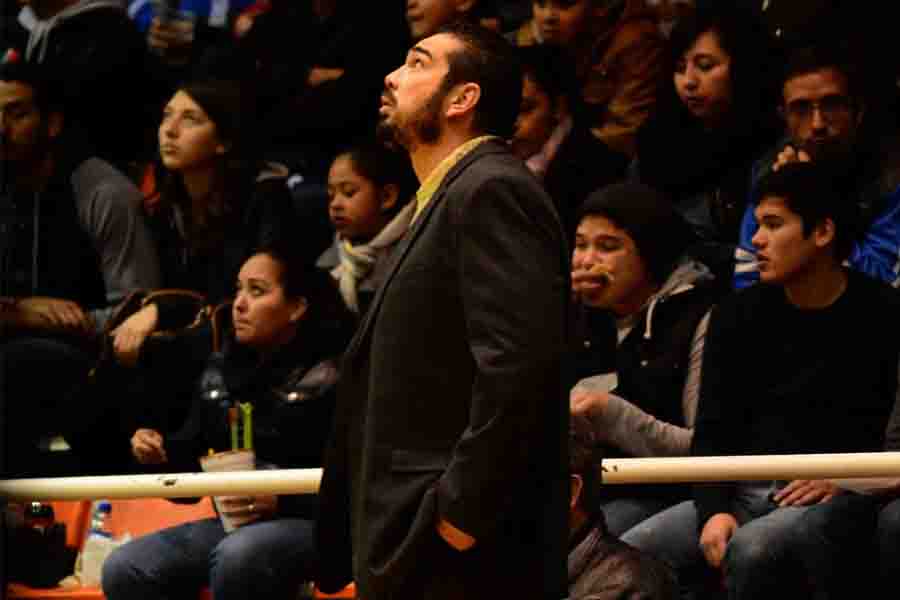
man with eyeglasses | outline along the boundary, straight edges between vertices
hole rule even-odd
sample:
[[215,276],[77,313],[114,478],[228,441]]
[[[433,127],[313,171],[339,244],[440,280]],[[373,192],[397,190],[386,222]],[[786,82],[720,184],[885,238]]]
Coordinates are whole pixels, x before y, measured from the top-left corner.
[[[753,188],[769,172],[795,161],[827,162],[831,171],[848,178],[852,198],[860,208],[859,235],[846,262],[848,266],[896,286],[900,286],[900,172],[900,147],[893,136],[880,133],[868,113],[856,72],[840,49],[829,48],[802,48],[794,51],[788,58],[783,76],[781,113],[786,125],[786,136],[772,151],[758,162],[753,171]],[[754,214],[755,205],[749,203],[745,212],[740,231],[739,244],[735,252],[735,287],[744,288],[759,281],[758,261],[751,240],[758,227]]]

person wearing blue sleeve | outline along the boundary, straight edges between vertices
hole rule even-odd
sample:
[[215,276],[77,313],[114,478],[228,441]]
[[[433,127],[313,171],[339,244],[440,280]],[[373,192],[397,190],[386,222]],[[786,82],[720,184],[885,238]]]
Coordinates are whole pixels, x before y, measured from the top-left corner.
[[[870,115],[857,73],[845,54],[833,48],[805,48],[794,51],[788,58],[783,78],[781,111],[787,128],[785,137],[754,166],[750,188],[754,191],[762,177],[789,162],[827,160],[853,182],[852,196],[860,207],[862,231],[846,260],[849,267],[896,286],[900,285],[898,258],[900,254],[900,188],[897,177],[900,172],[900,144],[890,132],[885,133]],[[758,268],[751,240],[756,231],[755,206],[750,202],[741,223],[739,243],[735,251],[734,285],[737,289],[747,287],[759,281]]]
[[[226,28],[234,16],[253,4],[253,0],[174,0],[167,2],[182,10],[190,11],[196,18],[205,22],[209,27]],[[128,0],[128,13],[141,32],[145,33],[150,29],[153,19],[157,16],[158,6],[167,0]]]

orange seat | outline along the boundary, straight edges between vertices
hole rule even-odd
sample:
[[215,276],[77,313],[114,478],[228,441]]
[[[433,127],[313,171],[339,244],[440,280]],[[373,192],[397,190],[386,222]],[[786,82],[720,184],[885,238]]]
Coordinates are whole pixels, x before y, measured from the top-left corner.
[[[176,504],[163,499],[113,500],[109,526],[114,536],[118,537],[128,532],[134,538],[187,522],[215,516],[211,498],[205,498],[197,504]],[[11,582],[7,588],[8,600],[106,600],[100,587],[89,587],[38,589]],[[80,547],[88,533],[91,505],[91,501],[61,501],[52,503],[57,522],[64,522],[67,526],[67,543],[74,547]],[[313,596],[317,600],[337,599],[344,600],[354,600],[356,596],[355,584],[351,584],[335,594],[327,594],[316,589]],[[197,600],[211,600],[209,589],[203,589]]]
[[356,597],[355,583],[349,583],[346,587],[334,594],[327,594],[317,589],[314,590],[314,597],[316,600],[321,599],[339,599],[354,600]]
[[[134,538],[169,527],[215,515],[211,500],[207,497],[196,504],[176,504],[163,499],[113,500],[109,526],[114,536],[118,537],[128,533]],[[8,599],[16,600],[104,600],[104,596],[99,587],[87,587],[39,589],[11,582],[7,587]],[[91,506],[91,501],[51,502],[57,521],[67,523],[67,544],[80,548],[88,532]],[[205,589],[198,600],[210,600],[209,592]]]

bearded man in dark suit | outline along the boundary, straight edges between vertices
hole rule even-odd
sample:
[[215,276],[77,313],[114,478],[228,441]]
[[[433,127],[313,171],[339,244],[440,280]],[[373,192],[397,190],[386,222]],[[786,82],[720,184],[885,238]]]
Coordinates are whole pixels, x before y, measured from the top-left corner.
[[395,250],[389,271],[345,357],[336,423],[320,489],[321,511],[318,532],[321,567],[317,583],[326,592],[355,579],[361,598],[369,600],[513,598],[556,599],[564,597],[568,484],[566,455],[568,415],[563,373],[568,325],[568,268],[564,234],[551,200],[522,162],[508,151],[506,140],[513,130],[521,95],[521,73],[513,49],[498,35],[467,25],[456,25],[416,43],[403,65],[387,76],[380,109],[381,129],[407,150],[422,186],[416,195],[417,211],[408,234]]

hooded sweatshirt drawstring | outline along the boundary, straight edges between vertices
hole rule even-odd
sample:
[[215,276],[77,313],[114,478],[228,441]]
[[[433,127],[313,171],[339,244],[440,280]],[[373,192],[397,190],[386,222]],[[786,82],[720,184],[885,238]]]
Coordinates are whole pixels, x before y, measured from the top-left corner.
[[711,272],[703,264],[692,261],[688,261],[681,264],[668,278],[665,285],[655,294],[649,300],[643,338],[649,341],[652,337],[652,326],[654,313],[657,305],[668,298],[694,288],[698,282],[708,280],[712,278]]

